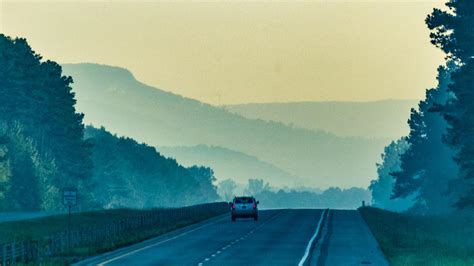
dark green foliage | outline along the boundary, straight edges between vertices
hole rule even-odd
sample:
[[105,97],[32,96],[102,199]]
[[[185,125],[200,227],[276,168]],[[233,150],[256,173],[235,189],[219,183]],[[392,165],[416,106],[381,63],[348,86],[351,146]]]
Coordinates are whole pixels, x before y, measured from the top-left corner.
[[[0,34],[0,121],[5,128],[21,128],[16,132],[12,131],[6,136],[10,142],[9,151],[7,155],[10,167],[9,174],[10,186],[9,193],[17,193],[10,195],[8,203],[2,202],[6,208],[21,209],[33,209],[46,208],[38,197],[38,184],[45,184],[58,188],[66,186],[76,186],[83,189],[92,168],[89,153],[89,147],[83,139],[83,126],[82,121],[83,115],[76,113],[74,95],[71,91],[72,78],[63,76],[59,65],[51,61],[41,61],[41,56],[33,51],[24,38],[12,39]],[[50,172],[52,167],[46,167],[41,163],[47,161],[54,162],[55,173],[43,175],[43,171]]]
[[408,265],[413,266],[438,265],[463,266],[474,265],[474,226],[468,226],[473,224],[474,218],[472,215],[461,213],[439,216],[422,216],[396,213],[373,208],[360,208],[359,210],[381,247],[381,248],[392,266],[404,266]]
[[446,139],[450,145],[456,149],[456,161],[460,168],[460,176],[466,178],[471,190],[456,204],[460,207],[474,206],[474,186],[473,182],[474,174],[474,140],[473,136],[474,130],[474,63],[473,59],[474,55],[474,2],[470,0],[451,0],[445,5],[450,9],[447,11],[436,9],[429,15],[426,21],[428,26],[432,31],[431,35],[432,43],[443,50],[447,56],[456,62],[459,67],[457,71],[452,74],[452,84],[448,87],[455,96],[443,106],[440,110],[444,115],[449,124],[449,126]]
[[212,169],[208,168],[195,166],[188,169],[180,165],[173,159],[169,159],[162,156],[152,147],[138,143],[132,139],[114,136],[103,128],[86,127],[86,137],[93,141],[92,157],[95,166],[91,181],[92,193],[98,207],[110,208],[117,207],[149,208],[159,206],[180,206],[218,200],[215,188],[212,184],[215,180]]
[[394,141],[384,149],[384,153],[381,155],[382,163],[377,163],[377,172],[378,178],[372,181],[369,187],[372,194],[372,205],[378,207],[390,210],[397,211],[405,210],[413,204],[411,197],[406,199],[399,198],[391,199],[392,192],[395,184],[395,180],[391,173],[398,171],[400,171],[400,155],[406,152],[408,148],[408,144],[405,138],[403,138],[396,141]]
[[470,0],[449,0],[446,4],[450,11],[447,11],[436,9],[427,17],[426,21],[428,28],[433,31],[430,35],[432,43],[444,51],[449,57],[464,63],[470,60],[474,54],[474,31],[471,30],[474,28],[474,2]]
[[8,154],[9,162],[11,166],[11,181],[8,189],[5,194],[5,200],[6,200],[4,208],[10,210],[35,210],[40,209],[39,181],[39,177],[35,172],[36,169],[34,161],[36,152],[31,142],[31,140],[22,136],[20,131],[19,131],[9,133]]
[[206,201],[216,201],[219,197],[217,193],[217,187],[213,184],[217,181],[214,175],[214,171],[211,168],[202,166],[193,166],[188,168],[187,169],[191,176],[195,178],[193,179],[198,182],[198,186],[194,188],[192,193],[198,195],[203,199],[206,199]]
[[2,180],[0,184],[0,209],[5,210],[26,210],[51,209],[57,209],[60,205],[59,199],[57,199],[59,189],[51,181],[56,176],[57,168],[52,159],[40,154],[33,143],[32,139],[25,136],[22,128],[19,124],[15,124],[9,128],[0,125],[0,135],[3,140],[3,152],[4,150],[3,163],[0,161],[0,176]]
[[74,186],[80,190],[80,209],[104,207],[138,207],[177,206],[215,200],[219,197],[213,184],[215,180],[212,169],[203,167],[194,167],[187,169],[177,164],[175,160],[164,158],[151,147],[136,143],[133,139],[115,137],[103,129],[97,130],[90,128],[88,134],[93,140],[84,138],[83,114],[77,113],[75,109],[76,99],[71,87],[72,77],[62,76],[61,66],[51,61],[42,61],[41,56],[34,52],[24,39],[12,39],[0,34],[0,210],[23,210],[56,209],[61,207],[60,192],[63,187]]
[[427,213],[439,213],[451,211],[451,207],[454,203],[453,194],[450,189],[457,176],[457,167],[453,160],[454,152],[449,146],[444,143],[443,137],[446,132],[447,122],[439,112],[433,112],[433,109],[446,103],[446,101],[452,97],[447,88],[450,81],[450,74],[453,69],[449,70],[440,66],[438,78],[439,83],[438,88],[427,90],[426,95],[426,99],[420,102],[418,110],[412,109],[411,115],[408,122],[410,127],[410,133],[406,140],[408,144],[408,149],[400,157],[401,161],[400,170],[396,171],[392,173],[396,181],[393,193],[393,198],[404,198],[412,196],[416,196],[416,204],[413,210],[418,212]]
[[[10,165],[7,154],[8,153],[8,149],[7,144],[8,144],[8,140],[7,136],[3,135],[0,134],[0,202],[4,202],[5,197],[5,193],[8,191],[10,186],[9,183],[11,175],[10,169]],[[4,207],[0,205],[0,209]]]
[[471,189],[457,204],[460,207],[474,206],[474,139],[473,135],[474,131],[474,62],[465,65],[458,71],[453,74],[453,83],[450,87],[457,97],[447,104],[444,109],[445,116],[451,127],[448,132],[447,139],[451,145],[457,148],[457,153],[455,159],[461,170],[460,175],[468,180],[465,181],[470,185]]

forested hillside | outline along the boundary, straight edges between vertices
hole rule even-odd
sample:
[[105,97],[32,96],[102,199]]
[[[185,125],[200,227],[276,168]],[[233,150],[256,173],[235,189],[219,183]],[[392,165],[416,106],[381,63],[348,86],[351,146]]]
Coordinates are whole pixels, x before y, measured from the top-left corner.
[[180,165],[173,159],[165,158],[152,147],[138,143],[133,139],[114,136],[103,128],[99,129],[88,126],[85,131],[85,137],[93,142],[92,151],[92,159],[94,163],[93,173],[90,182],[94,185],[91,192],[94,196],[94,200],[100,207],[111,208],[115,207],[148,208],[160,206],[181,206],[216,201],[218,197],[213,182],[215,177],[211,168],[194,166],[187,168]]
[[264,162],[255,157],[220,147],[201,145],[190,147],[159,147],[158,150],[165,155],[178,159],[183,165],[190,166],[197,164],[201,164],[209,166],[214,170],[217,179],[220,181],[227,179],[232,179],[240,184],[245,184],[250,178],[257,179],[262,179],[267,182],[270,182],[273,186],[280,187],[288,186],[292,187],[301,182],[299,178],[294,176],[270,163]]
[[60,204],[57,192],[65,186],[76,186],[82,191],[87,191],[90,184],[88,180],[93,166],[90,156],[90,145],[83,137],[83,115],[75,111],[75,99],[70,86],[73,79],[62,75],[61,68],[56,62],[42,60],[41,56],[35,53],[27,43],[25,39],[12,39],[0,34],[0,95],[2,95],[0,107],[0,132],[2,156],[0,183],[0,208],[12,210],[24,210],[47,209],[53,208]]
[[162,206],[177,206],[217,200],[216,190],[212,183],[214,179],[213,172],[210,168],[202,167],[185,168],[172,159],[166,159],[153,148],[136,142],[128,138],[119,138],[102,129],[87,128],[84,135],[83,115],[75,110],[76,99],[71,87],[72,78],[63,75],[61,66],[52,61],[42,60],[41,56],[33,51],[25,39],[12,39],[0,34],[0,93],[1,97],[0,112],[0,211],[52,210],[62,208],[61,192],[64,187],[77,187],[80,195],[79,209],[122,207],[144,208]]
[[357,186],[366,186],[375,174],[373,163],[377,159],[387,140],[382,139],[344,138],[331,134],[286,126],[280,123],[248,119],[219,108],[148,86],[137,81],[130,72],[122,68],[91,64],[64,65],[65,72],[75,78],[74,90],[77,94],[78,109],[86,114],[85,121],[96,126],[104,126],[109,130],[120,135],[129,136],[153,146],[166,146],[171,147],[205,145],[222,147],[256,157],[260,160],[274,165],[292,175],[301,177],[304,181],[300,185],[325,187],[334,186],[348,187]]

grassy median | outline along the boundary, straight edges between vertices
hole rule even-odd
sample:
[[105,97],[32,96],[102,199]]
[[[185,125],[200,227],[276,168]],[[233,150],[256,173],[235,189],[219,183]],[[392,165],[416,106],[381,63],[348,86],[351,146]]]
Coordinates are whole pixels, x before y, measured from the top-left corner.
[[375,208],[366,207],[359,209],[361,213],[380,245],[391,265],[396,266],[459,266],[463,265],[470,266],[474,266],[474,215],[462,214],[443,216],[418,216],[391,212]]
[[[66,265],[84,258],[102,253],[149,239],[182,227],[193,224],[224,213],[228,211],[228,205],[225,203],[216,203],[208,205],[194,206],[185,208],[171,209],[136,210],[126,209],[108,210],[78,213],[72,214],[72,230],[93,230],[107,227],[112,222],[117,222],[131,220],[148,215],[161,215],[159,224],[145,226],[132,230],[126,230],[108,239],[76,246],[69,252],[61,252],[54,254],[45,256],[40,254],[34,262],[49,265]],[[16,242],[29,241],[41,243],[47,243],[47,239],[51,237],[67,230],[68,215],[57,215],[28,220],[0,223],[0,244]],[[187,211],[186,215],[176,216],[173,217],[173,211]],[[187,208],[192,209],[188,212]]]

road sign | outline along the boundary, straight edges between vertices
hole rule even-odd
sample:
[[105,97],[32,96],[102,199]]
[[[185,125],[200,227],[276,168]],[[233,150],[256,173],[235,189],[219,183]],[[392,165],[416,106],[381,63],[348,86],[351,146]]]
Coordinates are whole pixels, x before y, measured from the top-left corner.
[[68,227],[67,225],[68,231],[67,229],[68,240],[67,245],[68,243],[68,250],[70,253],[71,249],[71,207],[77,205],[77,199],[78,193],[77,188],[71,187],[67,188],[63,188],[63,204],[67,206],[68,208]]
[[73,206],[77,205],[77,195],[78,193],[77,188],[65,188],[63,191],[63,204],[67,206]]

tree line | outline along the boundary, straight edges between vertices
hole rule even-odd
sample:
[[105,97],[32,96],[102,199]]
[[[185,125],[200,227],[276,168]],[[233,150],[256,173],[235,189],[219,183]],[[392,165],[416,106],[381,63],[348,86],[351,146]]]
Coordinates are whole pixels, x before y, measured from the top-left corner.
[[156,149],[145,144],[139,144],[135,140],[125,137],[118,137],[110,133],[103,128],[97,129],[88,125],[85,130],[85,138],[93,141],[92,150],[92,160],[94,164],[93,172],[89,182],[94,185],[91,192],[94,197],[94,202],[101,207],[110,208],[124,207],[137,208],[149,208],[159,206],[182,206],[215,201],[219,199],[214,184],[215,178],[212,168],[195,166],[187,168],[180,165],[174,159],[162,157]]
[[382,154],[382,163],[378,165],[378,179],[373,181],[371,187],[374,206],[397,210],[405,210],[425,214],[440,214],[474,207],[474,50],[474,2],[467,0],[451,0],[446,3],[447,10],[435,9],[426,19],[427,26],[431,31],[430,37],[432,44],[439,48],[445,53],[446,63],[438,68],[438,87],[427,90],[425,99],[420,102],[417,109],[412,109],[408,123],[410,127],[409,135],[391,143]]
[[249,179],[247,183],[242,189],[232,179],[227,179],[218,183],[218,192],[222,199],[230,202],[234,196],[247,195],[255,196],[260,202],[262,208],[333,208],[354,209],[360,207],[363,201],[369,203],[371,197],[370,193],[367,189],[359,188],[352,188],[344,189],[333,187],[324,190],[304,188],[282,189],[275,189],[268,183],[261,179]]
[[49,60],[45,60],[30,47],[24,38],[13,38],[0,34],[0,210],[52,210],[61,208],[61,190],[65,187],[77,187],[80,192],[81,208],[88,209],[110,207],[139,207],[176,206],[208,201],[213,201],[218,198],[213,184],[214,176],[212,169],[198,166],[186,168],[171,159],[164,158],[153,148],[128,138],[120,138],[111,134],[104,129],[84,128],[83,115],[75,110],[76,99],[71,87],[73,82],[72,77],[62,75],[61,65]]

